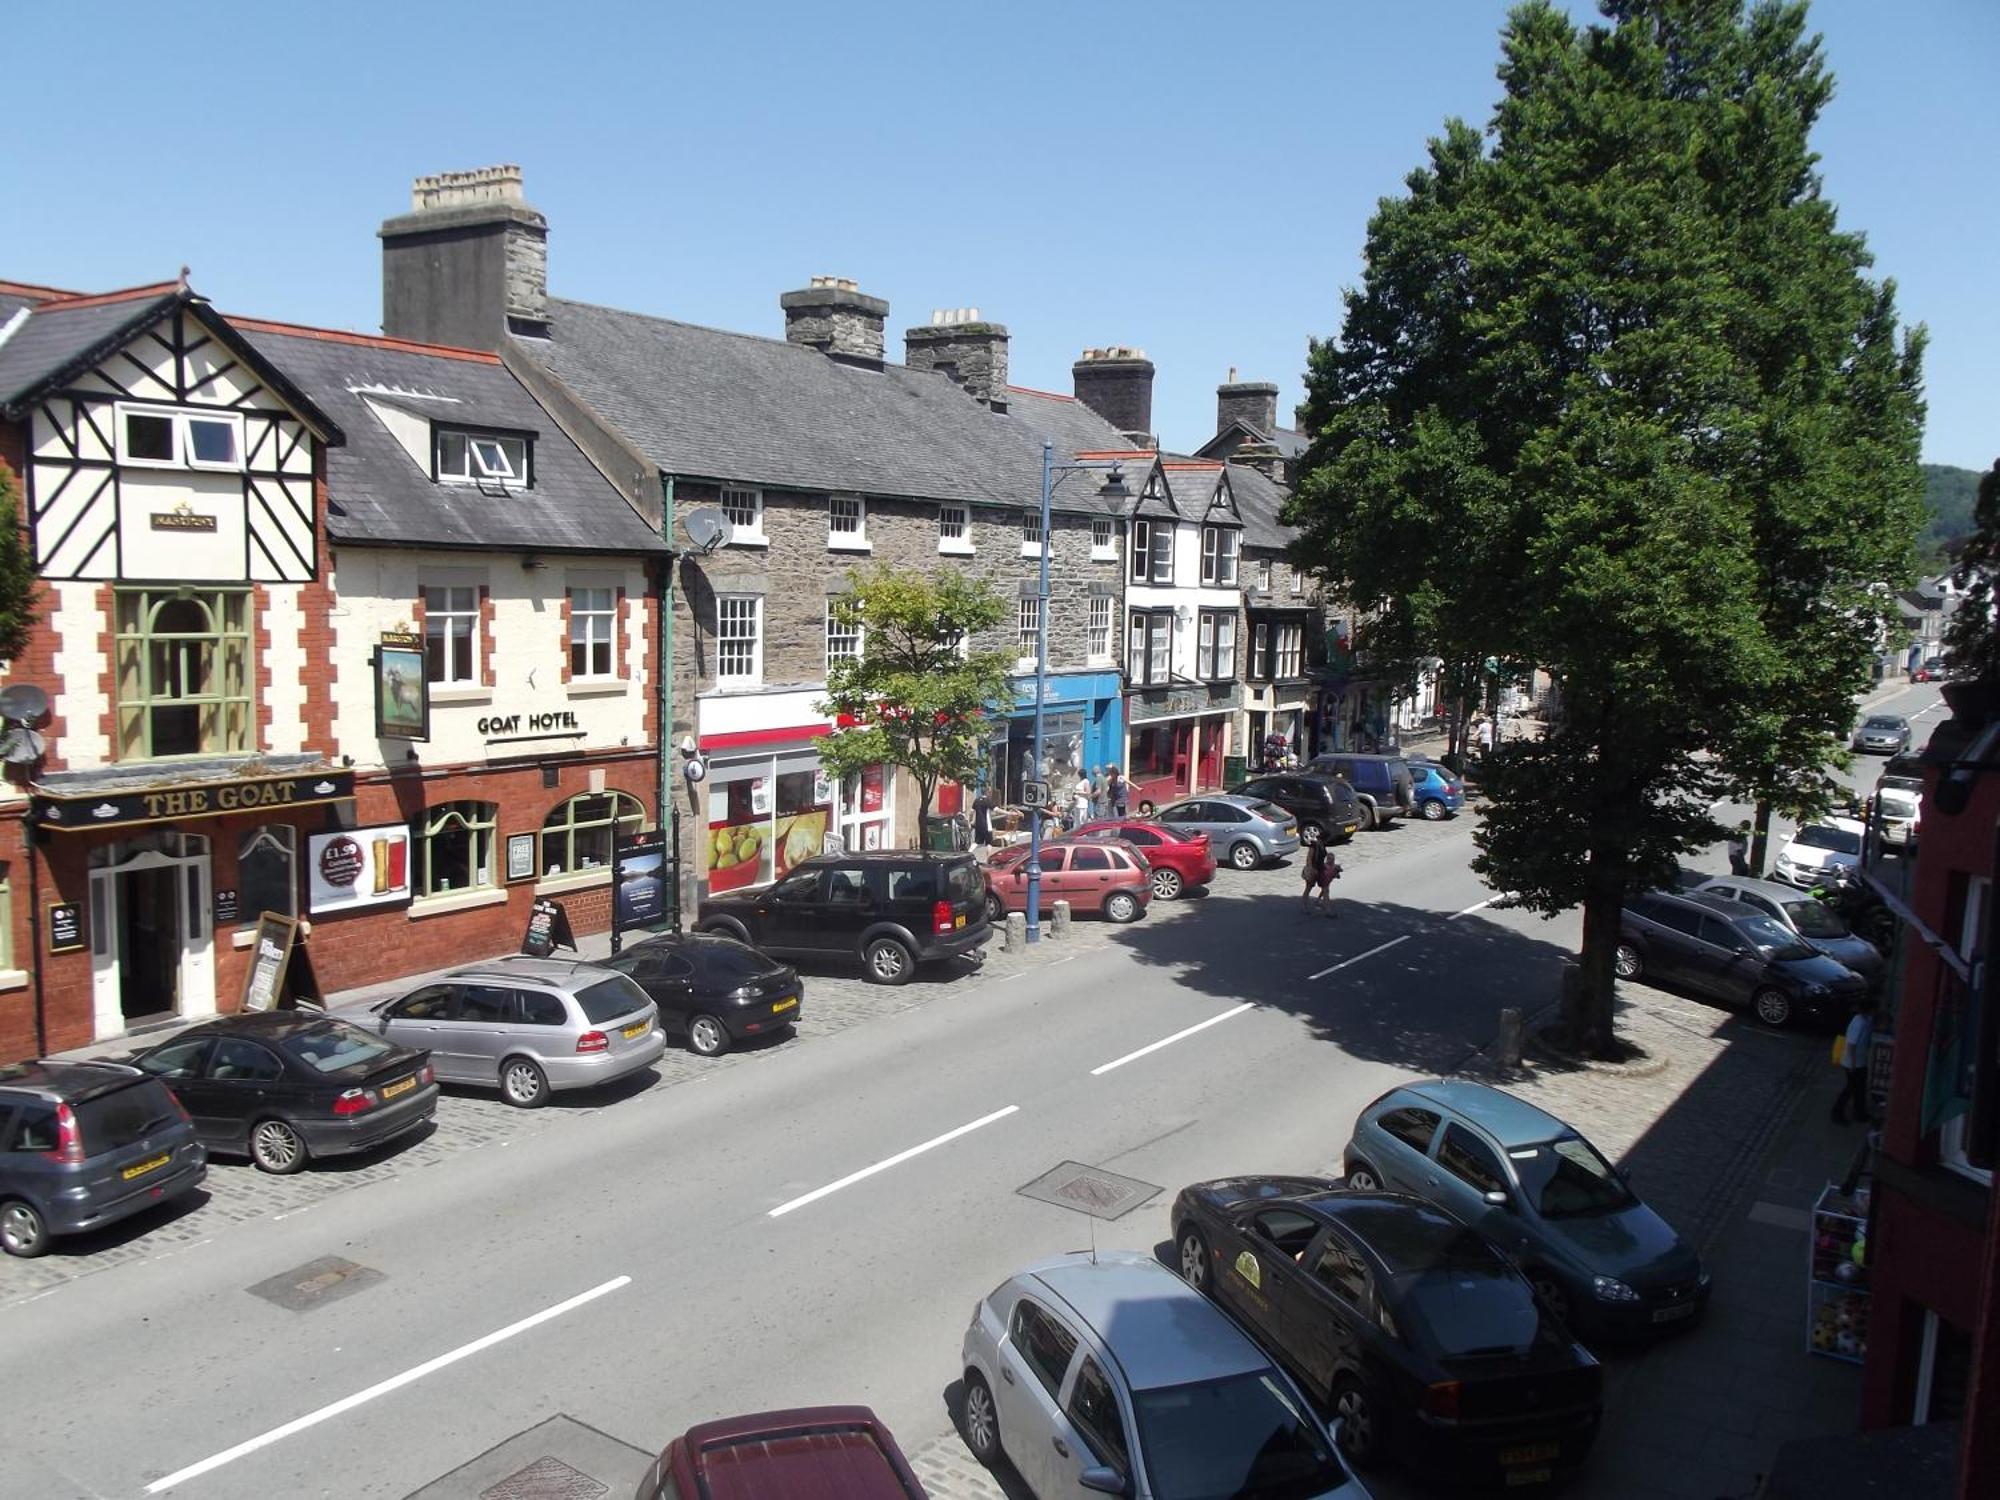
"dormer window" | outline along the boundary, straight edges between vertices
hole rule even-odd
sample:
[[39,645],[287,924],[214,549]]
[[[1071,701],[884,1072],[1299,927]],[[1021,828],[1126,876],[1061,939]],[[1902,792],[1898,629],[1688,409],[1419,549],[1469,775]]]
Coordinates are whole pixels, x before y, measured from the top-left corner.
[[472,432],[439,427],[436,431],[435,472],[440,483],[494,483],[518,487],[531,486],[530,447],[527,438],[512,435]]
[[242,416],[237,413],[121,404],[116,408],[119,462],[134,466],[239,472],[243,467]]

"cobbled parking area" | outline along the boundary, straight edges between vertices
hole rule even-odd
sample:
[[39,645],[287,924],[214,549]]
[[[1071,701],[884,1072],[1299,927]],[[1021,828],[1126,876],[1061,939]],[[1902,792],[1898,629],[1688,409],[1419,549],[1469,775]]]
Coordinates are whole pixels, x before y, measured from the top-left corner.
[[[757,1066],[783,1049],[955,995],[1028,976],[1048,965],[1112,943],[1123,929],[1101,921],[1078,921],[1058,940],[1045,919],[1043,942],[1016,954],[1003,952],[997,933],[981,961],[925,970],[901,988],[873,985],[857,969],[810,968],[805,971],[805,1002],[794,1039],[738,1048],[718,1059],[703,1059],[673,1048],[657,1064],[652,1082],[562,1097],[540,1111],[518,1111],[491,1095],[459,1089],[445,1092],[430,1130],[375,1153],[313,1166],[292,1177],[271,1177],[236,1159],[213,1159],[205,1187],[161,1212],[146,1214],[98,1233],[59,1241],[48,1256],[30,1261],[0,1256],[0,1308],[111,1266],[181,1254],[207,1243],[236,1223],[301,1214],[339,1195],[439,1165],[467,1151],[539,1136],[546,1131],[583,1128],[599,1109],[614,1109],[635,1093],[687,1083],[729,1068]],[[1363,833],[1338,850],[1342,865],[1354,870],[1436,842],[1466,839],[1470,818],[1437,823],[1408,820],[1380,833]],[[1258,871],[1218,870],[1215,890],[1295,895],[1299,886],[1295,860]],[[367,1002],[414,987],[429,976],[415,974],[395,983],[331,996],[334,1008]],[[1142,923],[1199,921],[1202,900],[1152,903]],[[132,1043],[86,1048],[76,1055],[120,1057],[139,1048]],[[598,957],[608,951],[608,937],[582,939],[582,957]],[[145,1036],[143,1045],[155,1045],[165,1034]]]

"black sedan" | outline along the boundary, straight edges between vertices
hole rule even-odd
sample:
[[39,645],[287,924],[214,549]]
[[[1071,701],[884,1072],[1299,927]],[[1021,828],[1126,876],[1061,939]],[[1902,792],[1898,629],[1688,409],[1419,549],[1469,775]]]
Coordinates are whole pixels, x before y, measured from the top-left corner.
[[1596,1437],[1601,1414],[1601,1370],[1511,1263],[1478,1234],[1442,1208],[1403,1195],[1344,1191],[1327,1179],[1248,1177],[1191,1185],[1176,1200],[1173,1214],[1179,1267],[1186,1278],[1228,1310],[1340,1420],[1341,1446],[1359,1466],[1395,1453],[1413,1468],[1450,1483],[1516,1485],[1549,1483],[1579,1466]]
[[715,934],[665,935],[641,941],[600,962],[632,978],[656,1004],[663,1030],[684,1037],[691,1051],[710,1058],[726,1052],[733,1043],[793,1026],[802,1011],[803,986],[796,970],[735,939]]
[[199,1137],[212,1151],[248,1156],[261,1171],[283,1174],[299,1171],[312,1157],[328,1157],[370,1149],[427,1123],[435,1112],[438,1092],[427,1052],[398,1045],[314,1011],[276,1011],[230,1016],[200,1025],[131,1059],[137,1066],[165,1082],[191,1117]]

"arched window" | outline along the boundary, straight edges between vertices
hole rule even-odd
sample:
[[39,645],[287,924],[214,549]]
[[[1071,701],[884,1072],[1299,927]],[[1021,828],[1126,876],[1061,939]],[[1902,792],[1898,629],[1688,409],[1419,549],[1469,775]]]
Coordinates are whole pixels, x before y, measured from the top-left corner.
[[459,800],[427,809],[410,823],[415,850],[412,893],[420,897],[492,885],[497,804]]
[[614,791],[576,796],[554,807],[541,829],[541,872],[546,875],[611,867],[614,834],[635,834],[646,825],[644,805],[630,795]]

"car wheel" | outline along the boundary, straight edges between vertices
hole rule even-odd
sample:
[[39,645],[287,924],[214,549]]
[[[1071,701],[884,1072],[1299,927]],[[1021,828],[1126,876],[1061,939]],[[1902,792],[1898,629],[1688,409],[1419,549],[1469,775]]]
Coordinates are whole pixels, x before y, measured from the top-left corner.
[[1230,865],[1240,871],[1255,870],[1261,862],[1262,857],[1256,845],[1246,840],[1234,844],[1230,849],[1228,855]]
[[1432,798],[1424,800],[1421,804],[1421,816],[1428,821],[1441,821],[1446,817],[1448,810],[1443,802],[1438,799]]
[[1778,988],[1767,986],[1759,989],[1753,996],[1752,1009],[1758,1020],[1771,1027],[1778,1028],[1786,1026],[1792,1019],[1794,1007],[1790,997]]
[[37,1209],[23,1200],[9,1200],[0,1204],[0,1246],[7,1254],[22,1258],[33,1258],[48,1253],[52,1240],[45,1221]]
[[1358,1468],[1370,1468],[1380,1455],[1382,1436],[1374,1403],[1365,1386],[1351,1376],[1343,1376],[1335,1383],[1331,1405],[1333,1416],[1339,1425],[1339,1443],[1344,1454]]
[[993,924],[1004,924],[1007,912],[1005,905],[997,895],[988,892],[985,899],[985,908],[988,921]]
[[1298,829],[1300,841],[1303,846],[1310,847],[1322,843],[1324,839],[1324,831],[1317,822],[1301,821]]
[[870,942],[863,953],[867,975],[871,982],[887,985],[899,985],[907,982],[914,974],[915,960],[908,948],[896,938],[882,937]]
[[1103,906],[1103,913],[1108,920],[1121,924],[1130,923],[1138,918],[1142,910],[1135,895],[1129,891],[1115,891],[1106,896]]
[[1166,900],[1176,899],[1182,894],[1184,887],[1182,876],[1175,870],[1164,868],[1155,868],[1151,874],[1150,882],[1152,893],[1155,899]]
[[1349,1165],[1346,1174],[1346,1187],[1358,1191],[1380,1191],[1382,1186],[1379,1176],[1370,1165],[1363,1161],[1357,1160]]
[[1644,974],[1644,961],[1639,949],[1633,944],[1620,942],[1614,951],[1613,970],[1617,978],[1632,981],[1638,980]]
[[1546,1270],[1533,1271],[1529,1279],[1535,1292],[1567,1328],[1571,1325],[1571,1304],[1569,1296],[1562,1283]]
[[1384,823],[1376,803],[1370,798],[1357,798],[1365,827],[1371,830],[1379,829]]
[[250,1133],[250,1152],[253,1163],[259,1170],[274,1175],[287,1175],[299,1171],[306,1165],[309,1153],[304,1140],[293,1126],[281,1119],[270,1118],[256,1122]]
[[998,1463],[1002,1455],[996,1403],[983,1377],[975,1372],[968,1372],[965,1381],[964,1412],[964,1435],[969,1451],[984,1465],[990,1467]]
[[502,1064],[501,1075],[502,1094],[508,1104],[521,1108],[536,1108],[547,1104],[549,1093],[546,1077],[539,1065],[529,1058],[516,1056],[508,1059]]
[[1177,1241],[1180,1275],[1193,1287],[1205,1293],[1209,1287],[1209,1250],[1201,1231],[1191,1224],[1183,1226]]
[[732,1039],[727,1027],[714,1015],[703,1013],[693,1017],[688,1024],[688,1039],[690,1050],[702,1057],[718,1057],[728,1050]]

